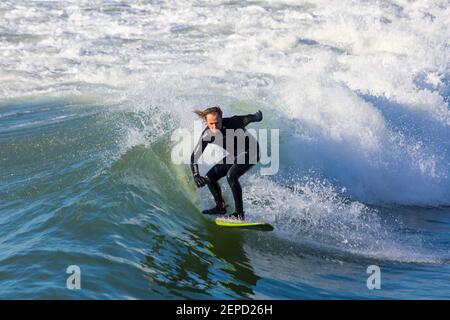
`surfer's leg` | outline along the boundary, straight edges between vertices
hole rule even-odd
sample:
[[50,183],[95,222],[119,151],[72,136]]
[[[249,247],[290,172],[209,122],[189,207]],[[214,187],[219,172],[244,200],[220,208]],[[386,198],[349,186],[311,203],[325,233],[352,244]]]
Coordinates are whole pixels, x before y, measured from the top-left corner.
[[210,191],[213,196],[217,206],[223,206],[224,202],[220,186],[216,180],[213,181],[208,179],[208,181],[207,185]]
[[243,203],[242,196],[242,189],[238,179],[255,164],[240,164],[234,163],[231,167],[227,174],[227,179],[232,191],[234,199],[235,205],[235,210],[236,214],[241,216],[242,220],[244,217]]
[[231,165],[223,164],[217,164],[211,168],[206,175],[208,188],[213,196],[216,204],[216,208],[225,210],[225,203],[222,194],[220,186],[218,180],[226,175]]

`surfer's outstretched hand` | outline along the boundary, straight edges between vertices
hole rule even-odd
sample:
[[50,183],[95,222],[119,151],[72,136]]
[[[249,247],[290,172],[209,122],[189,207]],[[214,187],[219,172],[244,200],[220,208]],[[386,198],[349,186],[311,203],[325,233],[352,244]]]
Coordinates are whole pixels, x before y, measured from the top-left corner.
[[258,122],[262,121],[263,117],[263,115],[261,111],[260,110],[254,114],[251,115],[251,121],[254,122]]
[[206,178],[199,175],[199,174],[195,174],[197,175],[194,175],[194,181],[196,184],[198,188],[200,188],[206,185],[207,183],[207,182]]

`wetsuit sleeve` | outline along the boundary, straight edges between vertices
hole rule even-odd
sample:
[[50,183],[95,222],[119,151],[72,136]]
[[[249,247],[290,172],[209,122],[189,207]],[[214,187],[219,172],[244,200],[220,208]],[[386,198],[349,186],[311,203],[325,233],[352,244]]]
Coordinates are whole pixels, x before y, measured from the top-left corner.
[[232,128],[236,129],[238,128],[242,128],[246,127],[249,123],[254,122],[258,122],[262,120],[262,113],[263,112],[259,111],[257,113],[253,114],[235,116],[231,117],[228,121]]
[[248,115],[242,115],[234,116],[229,118],[229,121],[231,125],[230,127],[237,128],[243,128],[247,126],[251,122],[251,116],[250,114]]
[[199,140],[196,145],[191,155],[191,158],[190,165],[192,173],[194,176],[198,174],[199,174],[198,161],[207,145],[207,144],[211,142],[212,141],[208,141],[205,137],[205,131],[208,129],[206,128],[202,133]]

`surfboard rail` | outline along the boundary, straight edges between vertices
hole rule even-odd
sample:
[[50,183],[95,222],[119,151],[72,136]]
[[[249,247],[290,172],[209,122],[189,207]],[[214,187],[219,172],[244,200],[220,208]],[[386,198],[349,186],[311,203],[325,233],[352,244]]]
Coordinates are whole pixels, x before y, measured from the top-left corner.
[[241,220],[230,218],[216,218],[215,221],[216,225],[223,227],[224,227],[247,228],[260,230],[271,231],[274,229],[272,225],[266,222],[260,221],[251,221]]

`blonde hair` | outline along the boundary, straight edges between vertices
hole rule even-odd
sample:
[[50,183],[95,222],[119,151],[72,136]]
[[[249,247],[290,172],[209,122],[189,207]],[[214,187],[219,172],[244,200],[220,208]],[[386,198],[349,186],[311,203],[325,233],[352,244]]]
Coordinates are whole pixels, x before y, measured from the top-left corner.
[[193,111],[198,117],[203,119],[206,120],[206,116],[209,114],[215,114],[213,113],[219,114],[219,115],[222,119],[222,110],[219,108],[221,107],[213,106],[215,107],[210,107],[202,111],[197,109]]

